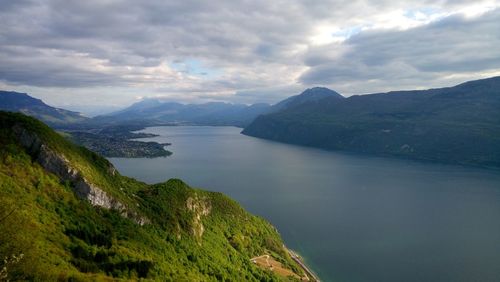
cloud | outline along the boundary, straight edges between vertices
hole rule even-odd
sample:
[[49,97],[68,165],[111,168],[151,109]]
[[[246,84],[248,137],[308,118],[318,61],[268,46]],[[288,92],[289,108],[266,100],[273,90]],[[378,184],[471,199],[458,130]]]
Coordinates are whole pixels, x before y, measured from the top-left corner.
[[[136,96],[164,95],[180,101],[195,101],[216,100],[242,102],[274,102],[286,96],[285,91],[292,91],[320,84],[348,93],[377,91],[387,88],[416,87],[442,85],[453,80],[475,78],[498,70],[498,20],[499,1],[424,1],[310,0],[244,1],[224,0],[218,1],[104,0],[71,1],[63,0],[0,0],[0,83],[13,89],[32,89],[35,95],[57,102],[50,93],[64,93],[75,96],[74,103],[87,103],[80,99],[84,94],[97,104],[109,103],[110,96],[123,104],[132,103]],[[103,88],[108,95],[101,95]]]
[[[500,64],[500,33],[500,10],[496,9],[476,18],[468,18],[463,15],[451,15],[440,20],[421,26],[406,30],[369,30],[358,34],[341,43],[335,43],[319,48],[312,48],[304,55],[304,63],[309,66],[308,70],[301,75],[300,81],[305,84],[320,84],[333,85],[350,83],[355,84],[368,85],[375,80],[385,83],[390,87],[412,86],[417,87],[421,85],[430,86],[434,84],[442,84],[442,79],[457,74],[467,74],[473,77],[484,72],[498,71]],[[370,91],[370,87],[366,86],[366,91]]]

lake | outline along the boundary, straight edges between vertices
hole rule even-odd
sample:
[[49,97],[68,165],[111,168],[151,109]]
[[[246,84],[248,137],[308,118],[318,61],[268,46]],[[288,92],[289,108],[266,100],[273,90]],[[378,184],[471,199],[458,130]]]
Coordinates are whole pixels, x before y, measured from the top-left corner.
[[288,247],[298,251],[323,281],[500,281],[500,171],[466,167],[432,164],[403,160],[354,155],[278,143],[241,135],[238,127],[224,127],[179,126],[175,127],[152,127],[141,131],[161,136],[141,140],[173,143],[168,148],[174,155],[165,158],[145,159],[127,159],[115,158],[109,159],[122,174],[150,183],[162,182],[170,178],[180,178],[192,186],[209,190],[223,192],[239,202],[249,211],[265,218],[278,228]]

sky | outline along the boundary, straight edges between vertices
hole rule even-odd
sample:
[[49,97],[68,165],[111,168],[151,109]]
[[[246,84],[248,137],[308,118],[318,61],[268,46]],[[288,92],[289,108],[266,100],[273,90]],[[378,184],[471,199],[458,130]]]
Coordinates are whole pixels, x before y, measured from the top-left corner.
[[259,102],[273,103],[314,86],[328,87],[346,96],[395,90],[450,86],[466,81],[500,75],[500,1],[426,0],[413,1],[321,0],[229,0],[213,1],[135,0],[0,0],[0,89],[26,92],[52,105],[93,114],[125,107],[144,98],[153,97],[187,103],[218,101],[249,104]]

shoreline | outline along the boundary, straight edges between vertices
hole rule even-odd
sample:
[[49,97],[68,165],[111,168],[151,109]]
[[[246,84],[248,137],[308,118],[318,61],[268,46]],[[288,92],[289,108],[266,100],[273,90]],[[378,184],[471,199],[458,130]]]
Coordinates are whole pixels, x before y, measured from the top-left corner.
[[320,281],[316,274],[311,270],[296,252],[290,249],[285,246],[285,248],[288,252],[292,259],[293,260],[302,268],[305,273],[307,278],[308,278],[308,281],[311,281],[320,282]]

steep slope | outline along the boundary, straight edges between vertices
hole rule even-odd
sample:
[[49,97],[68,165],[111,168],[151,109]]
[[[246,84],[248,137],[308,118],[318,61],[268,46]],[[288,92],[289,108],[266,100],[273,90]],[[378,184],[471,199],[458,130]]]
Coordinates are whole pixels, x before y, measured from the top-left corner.
[[236,203],[221,194],[192,189],[179,180],[170,180],[164,183],[149,185],[121,176],[107,160],[83,148],[72,144],[43,124],[34,119],[21,114],[0,112],[0,231],[0,279],[45,281],[66,280],[76,281],[138,279],[168,281],[269,281],[289,280],[255,266],[249,258],[268,253],[296,273],[302,273],[287,253],[277,232],[269,223],[246,212]]
[[51,107],[40,100],[23,93],[4,91],[0,91],[0,110],[15,112],[21,112],[27,115],[35,117],[53,126],[63,125],[75,123],[84,121],[88,119],[79,113],[57,108]]
[[468,82],[454,87],[416,91],[403,91],[355,96],[344,99],[325,98],[319,103],[304,104],[298,107],[259,117],[243,131],[244,134],[283,142],[335,150],[343,150],[371,154],[395,156],[416,159],[451,163],[493,166],[500,166],[500,76],[488,79]]
[[182,123],[204,125],[223,125],[244,126],[250,123],[253,119],[259,115],[267,112],[270,107],[268,104],[259,104],[251,105],[235,104],[215,102],[200,104],[183,104],[171,102],[164,102],[157,99],[147,99],[138,102],[123,110],[103,116],[98,116],[91,121],[99,124],[112,124],[137,121],[139,120],[147,124],[164,123]]

